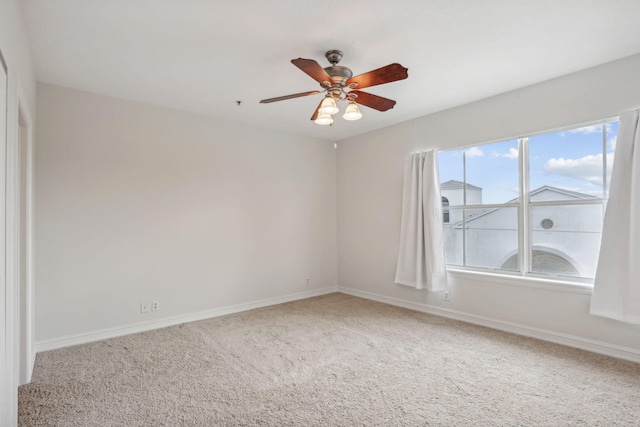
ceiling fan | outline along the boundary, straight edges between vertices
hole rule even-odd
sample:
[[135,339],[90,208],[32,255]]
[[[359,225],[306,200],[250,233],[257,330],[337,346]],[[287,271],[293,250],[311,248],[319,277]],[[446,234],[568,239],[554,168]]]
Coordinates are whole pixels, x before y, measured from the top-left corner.
[[317,124],[328,125],[334,122],[332,116],[340,111],[335,102],[342,101],[347,101],[348,105],[343,116],[344,120],[359,120],[362,116],[357,104],[363,105],[379,111],[387,111],[395,106],[396,101],[359,90],[360,89],[405,79],[408,77],[408,69],[397,63],[391,64],[354,77],[352,72],[349,68],[337,65],[342,58],[343,52],[336,50],[330,50],[325,53],[325,57],[332,65],[325,68],[321,67],[315,60],[299,58],[291,60],[293,64],[319,83],[323,90],[316,90],[261,100],[260,103],[269,103],[322,93],[326,93],[325,97],[319,104],[311,118]]

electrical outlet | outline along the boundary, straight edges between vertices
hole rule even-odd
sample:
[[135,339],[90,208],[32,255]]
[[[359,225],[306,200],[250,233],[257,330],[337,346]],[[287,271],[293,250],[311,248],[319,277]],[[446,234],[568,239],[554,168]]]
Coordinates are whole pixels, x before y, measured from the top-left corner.
[[147,302],[141,302],[140,305],[140,312],[141,314],[148,313],[149,311],[149,303]]
[[158,311],[160,309],[159,302],[157,301],[152,301],[151,311]]
[[450,293],[449,291],[445,291],[443,296],[443,300],[446,301],[450,301]]
[[309,277],[306,277],[306,284],[307,286],[311,285],[311,282]]

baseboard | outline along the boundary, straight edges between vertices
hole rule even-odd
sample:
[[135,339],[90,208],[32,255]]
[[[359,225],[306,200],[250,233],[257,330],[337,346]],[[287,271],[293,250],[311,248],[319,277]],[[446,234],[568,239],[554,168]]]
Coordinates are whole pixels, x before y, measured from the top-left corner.
[[176,325],[190,322],[202,320],[250,310],[283,303],[338,292],[337,287],[330,287],[315,290],[296,293],[283,296],[209,310],[183,315],[165,318],[154,321],[132,324],[124,326],[93,331],[86,333],[58,338],[39,342],[36,343],[36,352],[41,352],[122,336]]
[[338,286],[338,292],[426,313],[462,321],[499,330],[568,346],[633,362],[640,363],[640,351],[638,350],[556,332],[472,314],[426,304],[413,302],[369,292],[346,287]]
[[312,297],[338,292],[430,314],[436,315],[508,332],[539,339],[638,363],[640,363],[640,351],[633,349],[597,341],[509,322],[426,304],[413,302],[369,292],[346,287],[330,287],[303,292],[231,306],[223,307],[205,311],[161,319],[150,322],[138,323],[115,328],[104,329],[76,335],[63,337],[36,343],[36,352],[46,351],[137,333],[190,322],[207,319]]

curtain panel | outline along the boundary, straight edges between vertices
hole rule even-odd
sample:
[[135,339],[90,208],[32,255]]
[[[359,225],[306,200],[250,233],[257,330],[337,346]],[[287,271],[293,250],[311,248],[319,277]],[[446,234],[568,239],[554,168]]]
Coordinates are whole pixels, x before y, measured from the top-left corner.
[[604,221],[600,251],[590,309],[591,314],[640,325],[640,131],[639,110],[623,113],[620,117],[620,125],[617,139],[611,180],[609,200],[607,206]]
[[431,291],[442,291],[448,289],[447,280],[444,235],[442,216],[442,204],[439,185],[439,176],[437,162],[437,154],[434,150],[406,155],[405,162],[402,210],[401,235],[395,283],[413,287],[417,289],[427,289]]

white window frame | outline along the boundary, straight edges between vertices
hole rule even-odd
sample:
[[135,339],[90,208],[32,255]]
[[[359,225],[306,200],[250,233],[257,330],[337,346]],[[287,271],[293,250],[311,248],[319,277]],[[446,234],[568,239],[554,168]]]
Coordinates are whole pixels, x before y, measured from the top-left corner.
[[[550,273],[537,273],[531,271],[531,232],[531,207],[583,205],[601,205],[604,213],[608,197],[607,190],[607,158],[606,154],[607,142],[606,124],[612,122],[619,121],[619,115],[605,119],[509,138],[438,151],[443,152],[483,146],[513,140],[518,140],[518,155],[519,193],[518,203],[486,204],[466,205],[466,159],[463,155],[463,180],[464,184],[463,205],[448,205],[447,210],[462,210],[464,219],[466,210],[479,209],[508,208],[516,208],[518,217],[518,265],[519,271],[512,271],[488,268],[466,266],[466,227],[463,226],[462,249],[463,265],[447,264],[447,269],[455,275],[484,281],[501,282],[506,278],[507,283],[546,289],[561,287],[580,293],[590,293],[593,285],[593,278],[588,278],[567,276]],[[602,147],[603,151],[603,197],[598,199],[543,201],[533,202],[529,200],[529,138],[539,135],[561,132],[594,125],[603,125]]]

